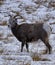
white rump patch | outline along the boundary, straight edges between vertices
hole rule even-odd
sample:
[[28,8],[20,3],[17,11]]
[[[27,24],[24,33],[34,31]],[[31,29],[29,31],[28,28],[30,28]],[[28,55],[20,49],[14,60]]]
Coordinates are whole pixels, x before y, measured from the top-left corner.
[[49,24],[45,23],[44,22],[43,27],[46,31],[48,35],[49,37],[51,33],[51,28]]

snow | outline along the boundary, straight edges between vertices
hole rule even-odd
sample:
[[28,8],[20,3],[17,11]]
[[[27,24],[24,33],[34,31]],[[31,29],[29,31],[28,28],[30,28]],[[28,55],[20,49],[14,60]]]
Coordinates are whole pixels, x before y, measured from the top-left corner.
[[[54,7],[50,4],[48,3],[53,2],[55,1],[55,0],[5,0],[1,6],[0,7],[0,65],[55,65],[55,7]],[[20,52],[21,48],[21,42],[16,39],[13,35],[11,31],[8,27],[7,25],[8,25],[9,16],[7,15],[11,14],[12,16],[16,16],[14,15],[18,14],[18,18],[17,16],[18,20],[17,20],[19,25],[20,24],[27,22],[26,23],[32,24],[30,23],[44,22],[45,24],[44,23],[44,29],[45,29],[50,33],[51,33],[49,37],[49,42],[52,47],[52,53],[50,54],[43,54],[46,49],[46,47],[42,41],[40,40],[39,40],[36,42],[28,43],[29,45],[29,53],[26,52],[26,46],[24,46],[23,52]],[[38,57],[42,58],[38,60],[40,61],[33,61],[33,57]],[[52,31],[50,32],[48,31],[50,31],[51,30],[47,27],[49,26],[45,26],[46,25],[48,25],[47,24],[51,27]],[[7,22],[7,24],[4,24],[4,22]],[[41,60],[45,60],[44,59],[48,61],[43,61]]]
[[52,32],[55,33],[55,25],[53,25],[52,28]]
[[33,61],[35,62],[31,62],[31,65],[55,65],[55,62],[50,62],[52,61],[48,62],[50,61],[43,61],[45,62],[37,61],[39,62]]

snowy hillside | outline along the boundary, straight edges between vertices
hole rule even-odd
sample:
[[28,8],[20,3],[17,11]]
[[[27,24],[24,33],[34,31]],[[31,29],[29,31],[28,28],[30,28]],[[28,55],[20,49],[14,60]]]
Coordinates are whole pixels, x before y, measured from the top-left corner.
[[[55,65],[55,0],[0,0],[0,65],[53,65],[51,64]],[[17,15],[18,20],[18,24],[21,24],[26,22],[29,23],[42,22],[46,23],[50,26],[52,30],[51,34],[49,38],[50,45],[52,46],[52,53],[50,54],[44,54],[46,49],[46,48],[42,41],[40,40],[39,40],[33,44],[33,41],[32,43],[28,43],[29,45],[29,51],[31,52],[27,53],[26,51],[26,47],[24,45],[24,51],[22,52],[20,52],[21,48],[21,42],[18,41],[13,35],[11,31],[8,27],[7,25],[8,25],[9,18],[9,14],[11,14],[13,16]]]

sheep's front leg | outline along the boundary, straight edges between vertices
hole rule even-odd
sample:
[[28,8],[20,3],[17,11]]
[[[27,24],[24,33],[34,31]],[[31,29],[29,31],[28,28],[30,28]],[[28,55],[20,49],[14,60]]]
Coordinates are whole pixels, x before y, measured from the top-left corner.
[[26,46],[27,52],[29,52],[28,45],[26,42]]
[[24,42],[23,44],[22,42],[21,47],[21,53],[23,50]]
[[28,51],[29,53],[28,44],[26,43],[22,43],[21,46],[21,53],[23,50],[24,44],[26,44],[27,53]]

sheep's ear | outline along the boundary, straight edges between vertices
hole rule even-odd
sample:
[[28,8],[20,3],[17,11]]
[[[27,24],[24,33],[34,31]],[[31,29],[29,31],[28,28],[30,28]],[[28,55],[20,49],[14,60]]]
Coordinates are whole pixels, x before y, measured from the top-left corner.
[[13,16],[9,13],[8,12],[8,17],[9,15],[10,19],[13,19],[15,17]]

